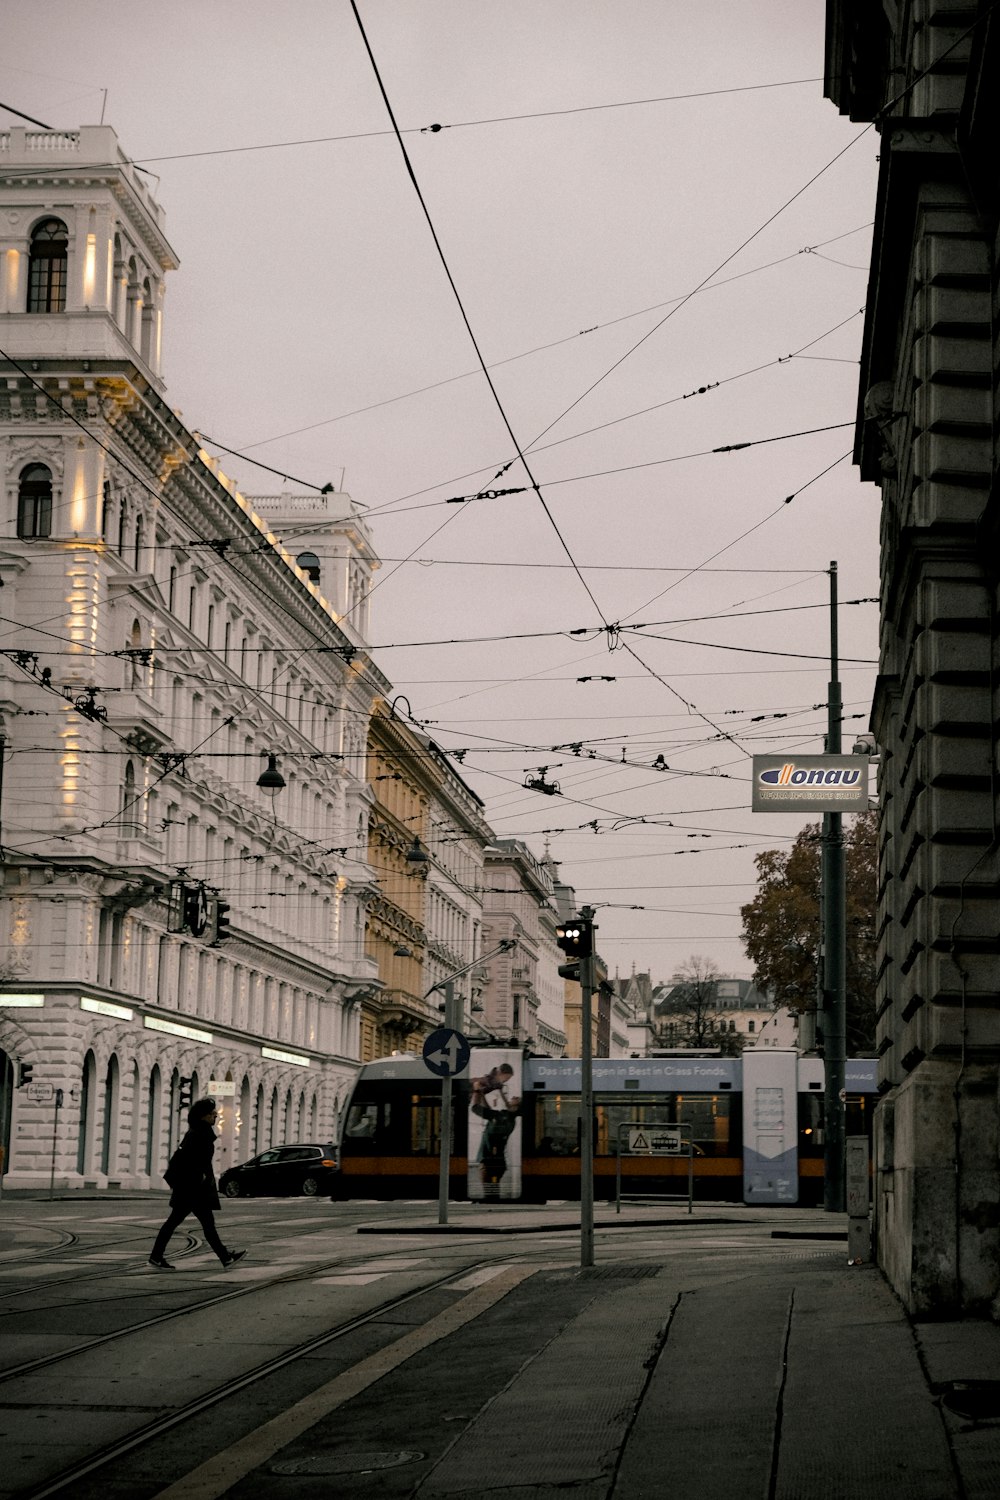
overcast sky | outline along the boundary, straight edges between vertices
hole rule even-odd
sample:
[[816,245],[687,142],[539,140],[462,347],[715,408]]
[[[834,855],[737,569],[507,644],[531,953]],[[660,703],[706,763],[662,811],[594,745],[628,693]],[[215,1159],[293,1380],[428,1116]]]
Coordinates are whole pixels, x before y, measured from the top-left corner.
[[[878,140],[822,99],[824,0],[359,0],[358,10],[454,288],[420,203],[349,0],[175,0],[170,4],[6,0],[2,100],[59,129],[106,120],[128,154],[151,170],[181,268],[168,281],[164,346],[167,395],[189,426],[292,477],[289,484],[207,443],[248,495],[336,483],[366,507],[383,566],[372,602],[373,657],[442,746],[458,749],[493,828],[561,861],[563,878],[598,909],[599,945],[613,973],[647,968],[660,979],[695,953],[746,976],[738,907],[754,895],[754,853],[787,844],[803,820],[749,813],[752,752],[822,751],[829,655],[828,564],[838,560],[845,750],[867,728],[877,657],[877,605],[878,556],[878,492],[850,465]],[[446,498],[509,485],[527,492],[456,506]],[[560,796],[523,789],[543,765]]]

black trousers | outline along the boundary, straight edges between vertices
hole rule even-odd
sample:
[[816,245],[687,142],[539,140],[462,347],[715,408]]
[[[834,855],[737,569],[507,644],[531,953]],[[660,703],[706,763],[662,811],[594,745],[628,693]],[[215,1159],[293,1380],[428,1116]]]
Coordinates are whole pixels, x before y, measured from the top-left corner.
[[208,1205],[200,1206],[190,1205],[174,1207],[158,1233],[152,1249],[151,1256],[156,1259],[162,1259],[172,1234],[185,1218],[194,1213],[201,1226],[206,1242],[224,1264],[229,1259],[229,1252],[220,1239],[215,1224],[212,1208]]

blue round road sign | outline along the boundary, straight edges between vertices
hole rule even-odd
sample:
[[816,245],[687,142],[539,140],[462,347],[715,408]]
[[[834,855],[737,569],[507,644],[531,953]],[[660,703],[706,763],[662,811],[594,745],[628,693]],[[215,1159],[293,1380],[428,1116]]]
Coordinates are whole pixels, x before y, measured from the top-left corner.
[[469,1041],[463,1034],[450,1028],[443,1027],[436,1030],[428,1036],[423,1045],[423,1058],[426,1065],[431,1072],[440,1077],[448,1077],[460,1072],[467,1066],[471,1050]]

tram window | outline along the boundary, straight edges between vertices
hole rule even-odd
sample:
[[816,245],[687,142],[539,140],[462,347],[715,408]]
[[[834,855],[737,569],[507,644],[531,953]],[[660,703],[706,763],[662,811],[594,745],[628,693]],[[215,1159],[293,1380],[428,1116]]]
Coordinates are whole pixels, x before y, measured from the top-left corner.
[[377,1127],[377,1105],[373,1103],[352,1105],[349,1111],[345,1129],[345,1135],[352,1138],[369,1139],[375,1138]]
[[415,1155],[434,1155],[440,1151],[440,1097],[413,1095],[411,1101],[409,1150]]
[[596,1110],[597,1130],[594,1153],[603,1156],[614,1156],[618,1153],[620,1138],[619,1126],[626,1124],[643,1124],[653,1127],[670,1124],[673,1120],[673,1112],[669,1101],[647,1103],[632,1099],[626,1102],[599,1103]]
[[707,1155],[727,1155],[731,1148],[731,1136],[730,1119],[731,1097],[715,1095],[678,1095],[676,1097],[676,1121],[690,1126],[692,1143]]
[[557,1094],[534,1096],[535,1112],[534,1148],[539,1156],[564,1156],[579,1154],[579,1098]]
[[799,1148],[801,1156],[818,1157],[823,1155],[824,1147],[823,1116],[823,1096],[818,1094],[799,1094]]
[[848,1094],[845,1101],[845,1134],[850,1135],[858,1135],[867,1134],[870,1140],[872,1131],[872,1108],[868,1098],[863,1094]]

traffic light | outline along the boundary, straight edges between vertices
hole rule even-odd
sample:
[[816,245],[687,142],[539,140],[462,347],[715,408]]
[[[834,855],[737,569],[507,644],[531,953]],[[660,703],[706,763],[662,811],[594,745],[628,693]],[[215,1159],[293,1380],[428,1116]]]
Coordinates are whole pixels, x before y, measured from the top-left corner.
[[31,1082],[34,1064],[21,1062],[19,1065],[18,1088],[25,1086]]
[[572,959],[579,959],[589,957],[593,954],[593,923],[587,919],[578,917],[556,927],[556,938],[558,946]]
[[215,904],[215,927],[214,936],[212,940],[213,944],[221,943],[231,936],[230,919],[229,921],[230,904],[218,898]]
[[183,891],[183,926],[196,938],[204,934],[208,921],[208,902],[204,885],[185,885]]
[[179,1079],[179,1104],[180,1108],[189,1108],[192,1102],[192,1078],[189,1076],[184,1076]]
[[558,967],[559,975],[564,978],[579,981],[581,976],[581,960],[590,957],[593,952],[593,924],[588,918],[576,917],[556,927],[556,942],[571,961]]

